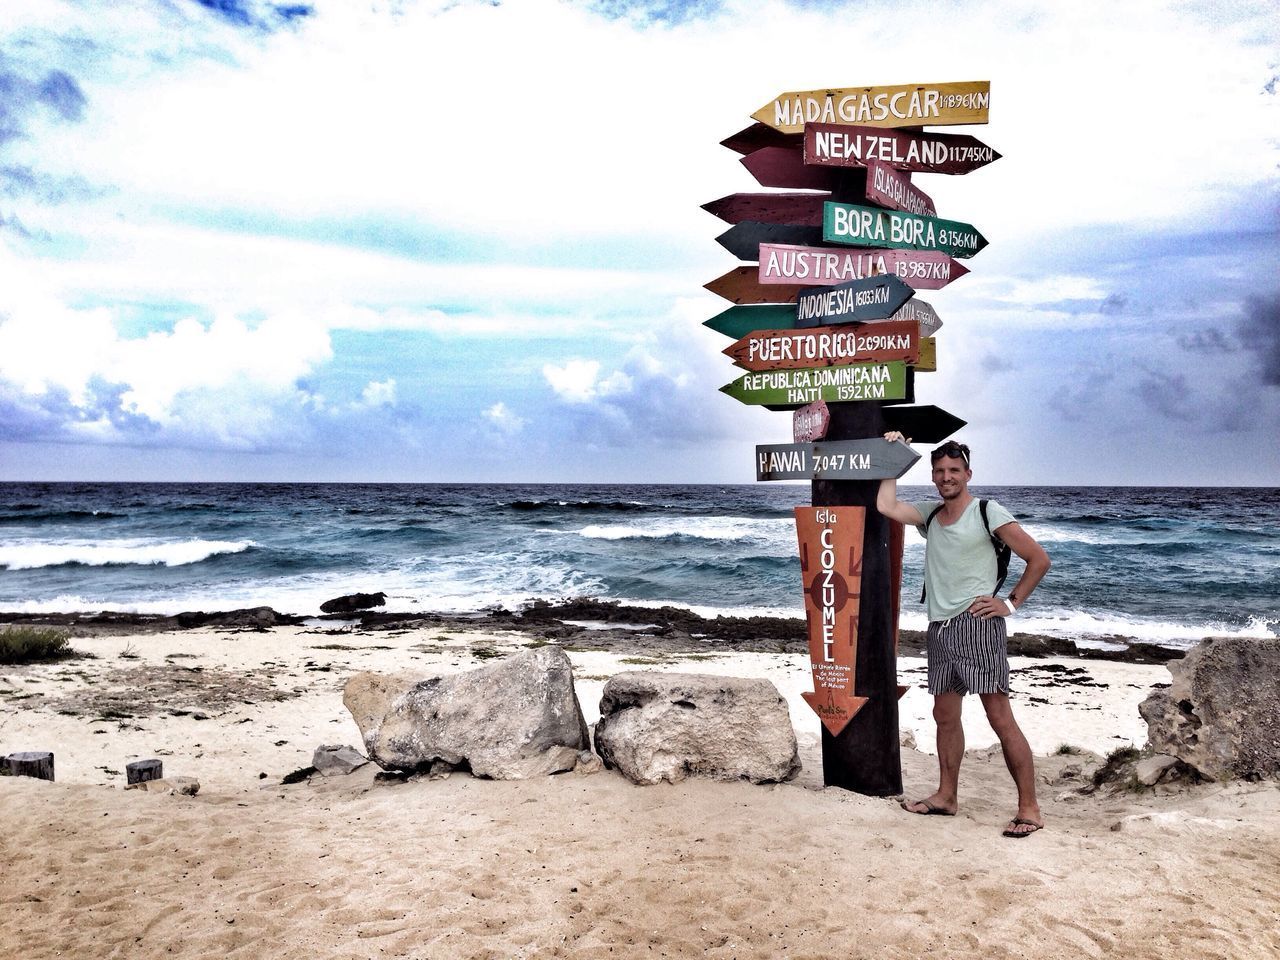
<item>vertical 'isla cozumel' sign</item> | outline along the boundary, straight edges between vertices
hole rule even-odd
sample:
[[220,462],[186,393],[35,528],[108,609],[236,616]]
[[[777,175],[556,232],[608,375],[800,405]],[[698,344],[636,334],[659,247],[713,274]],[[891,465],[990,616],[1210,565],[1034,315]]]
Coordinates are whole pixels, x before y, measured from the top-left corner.
[[801,133],[806,123],[830,123],[885,127],[987,123],[990,100],[990,81],[972,81],[948,83],[882,86],[782,93],[751,115],[754,119],[784,133]]
[[813,691],[801,694],[831,734],[838,735],[868,699],[855,696],[857,650],[865,511],[864,507],[796,507],[795,511],[804,595]]

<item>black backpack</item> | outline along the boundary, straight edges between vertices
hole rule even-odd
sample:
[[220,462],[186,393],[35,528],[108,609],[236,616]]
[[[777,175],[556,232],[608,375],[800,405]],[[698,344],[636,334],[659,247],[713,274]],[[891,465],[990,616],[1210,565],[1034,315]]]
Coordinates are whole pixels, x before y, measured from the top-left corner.
[[[982,520],[996,554],[997,564],[997,581],[991,595],[996,595],[1006,580],[1012,552],[1010,547],[997,536],[992,533],[989,523],[987,511],[988,499],[980,499],[979,503]],[[942,510],[944,505],[938,505],[927,517],[924,524],[924,528],[926,532],[935,515]],[[922,584],[920,603],[925,602],[925,588]]]

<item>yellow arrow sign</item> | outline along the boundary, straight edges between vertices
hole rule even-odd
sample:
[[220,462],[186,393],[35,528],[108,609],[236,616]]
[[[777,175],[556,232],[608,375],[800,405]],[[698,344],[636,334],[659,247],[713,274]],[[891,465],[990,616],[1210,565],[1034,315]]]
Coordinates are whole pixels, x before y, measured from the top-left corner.
[[971,81],[933,84],[917,84],[790,92],[781,94],[751,115],[754,119],[784,133],[803,133],[805,123],[831,123],[881,127],[896,127],[987,123],[990,97],[990,81]]

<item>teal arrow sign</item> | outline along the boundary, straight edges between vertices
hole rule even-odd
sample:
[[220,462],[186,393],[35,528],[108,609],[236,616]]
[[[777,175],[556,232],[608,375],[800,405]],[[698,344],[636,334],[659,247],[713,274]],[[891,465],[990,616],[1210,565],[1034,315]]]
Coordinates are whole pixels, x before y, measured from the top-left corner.
[[823,237],[825,241],[850,245],[940,251],[956,258],[970,258],[987,245],[987,241],[971,224],[891,210],[827,201],[823,208]]

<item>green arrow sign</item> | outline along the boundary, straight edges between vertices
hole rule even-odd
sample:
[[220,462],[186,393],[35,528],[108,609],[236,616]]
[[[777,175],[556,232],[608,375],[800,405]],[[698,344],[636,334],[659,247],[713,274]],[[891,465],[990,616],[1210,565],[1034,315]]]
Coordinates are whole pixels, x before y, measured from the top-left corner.
[[901,400],[906,398],[906,364],[900,360],[889,362],[783,370],[752,372],[721,388],[722,392],[746,404],[785,406],[810,403],[821,399],[827,402],[872,400]]
[[987,241],[971,224],[891,210],[828,201],[824,204],[823,237],[825,241],[860,246],[876,246],[900,249],[936,250],[958,258],[969,258],[987,245]]

